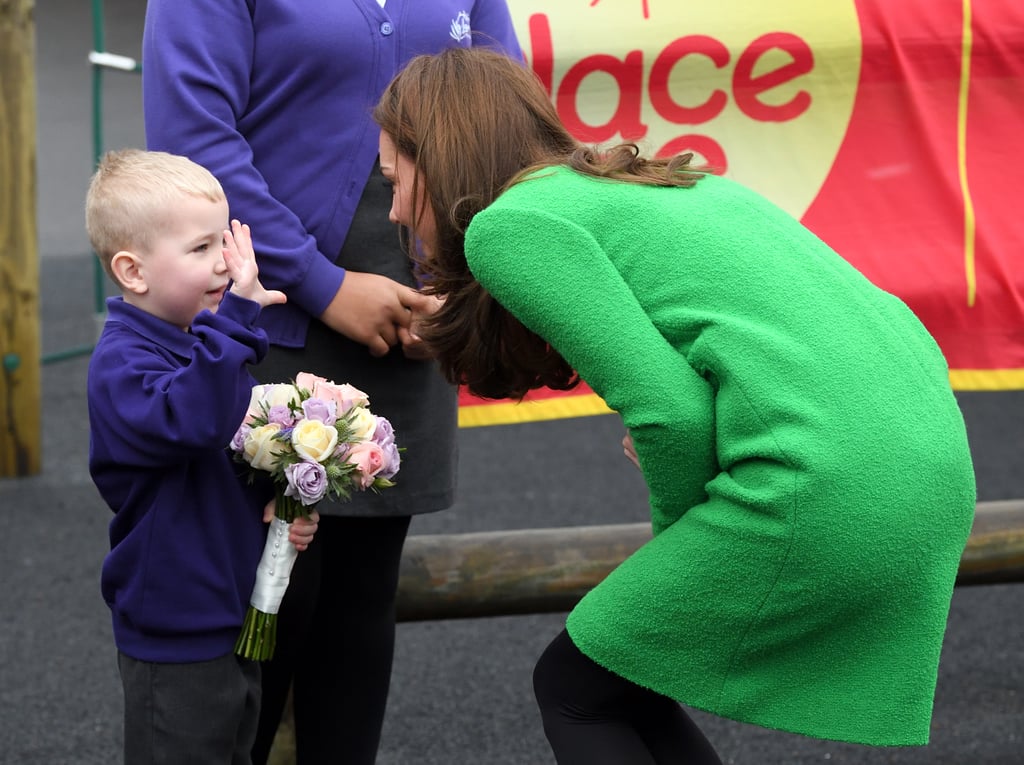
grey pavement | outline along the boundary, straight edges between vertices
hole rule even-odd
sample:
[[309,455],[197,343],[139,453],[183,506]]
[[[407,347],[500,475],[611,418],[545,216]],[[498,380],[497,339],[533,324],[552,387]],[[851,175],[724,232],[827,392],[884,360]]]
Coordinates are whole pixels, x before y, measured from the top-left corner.
[[[0,755],[1,763],[89,764],[119,762],[121,699],[108,614],[97,589],[109,515],[88,479],[86,464],[88,439],[84,397],[86,356],[73,356],[43,365],[43,471],[39,476],[0,480],[0,510],[8,527],[0,535],[0,557],[7,577],[0,589]],[[533,661],[562,624],[563,614],[400,624],[391,697],[379,760],[380,765],[552,765],[529,686]],[[900,765],[1011,765],[1024,761],[1024,584],[960,587],[954,597],[940,671],[931,744],[921,748],[879,749],[818,741],[694,713],[727,763],[783,765],[889,763]],[[543,423],[462,430],[459,500],[451,510],[415,520],[412,533],[450,533],[534,527],[636,522],[644,518],[645,489],[620,454],[621,425],[613,415]],[[79,0],[39,0],[36,11],[39,142],[39,213],[43,355],[90,344],[95,338],[92,265],[82,229],[81,205],[91,168],[89,70],[84,58],[91,46],[89,5]],[[961,394],[977,469],[981,500],[1024,497],[1024,475],[1020,459],[1024,417],[1024,392]],[[109,74],[105,127],[107,148],[142,144],[137,77]],[[106,2],[107,50],[135,57],[144,4],[141,0]]]

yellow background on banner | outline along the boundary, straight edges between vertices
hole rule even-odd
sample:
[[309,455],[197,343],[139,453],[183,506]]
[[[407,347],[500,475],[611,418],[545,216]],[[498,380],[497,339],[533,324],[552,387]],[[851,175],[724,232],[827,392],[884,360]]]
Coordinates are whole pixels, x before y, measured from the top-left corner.
[[[776,0],[709,0],[683,3],[674,0],[508,0],[524,51],[534,70],[544,70],[543,57],[550,51],[552,96],[570,130],[574,119],[592,127],[602,140],[593,142],[590,135],[576,135],[586,142],[608,143],[637,138],[647,151],[659,152],[668,144],[672,152],[697,148],[708,140],[721,151],[700,152],[702,159],[726,159],[727,175],[767,196],[795,216],[800,218],[822,186],[845,135],[853,107],[861,61],[860,27],[854,0]],[[616,126],[642,135],[624,135]],[[696,136],[696,140],[676,140],[683,136]]]

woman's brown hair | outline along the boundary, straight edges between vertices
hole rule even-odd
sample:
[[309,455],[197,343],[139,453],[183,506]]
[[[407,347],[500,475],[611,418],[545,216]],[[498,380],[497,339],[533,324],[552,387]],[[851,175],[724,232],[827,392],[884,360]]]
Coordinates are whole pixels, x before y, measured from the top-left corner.
[[[475,394],[492,398],[520,398],[529,390],[540,387],[568,389],[580,382],[573,369],[546,341],[522,325],[478,283],[468,267],[464,252],[464,234],[475,214],[489,206],[506,189],[536,169],[563,164],[582,174],[645,185],[690,186],[700,175],[689,167],[690,154],[667,159],[645,159],[634,144],[623,144],[603,153],[581,144],[568,133],[537,77],[519,62],[485,48],[453,48],[436,55],[415,57],[391,82],[372,114],[401,154],[412,160],[428,201],[436,218],[437,238],[429,258],[418,257],[406,231],[406,242],[425,280],[427,291],[445,297],[444,306],[428,321],[421,333],[450,382],[464,384]],[[414,197],[411,209],[420,211],[422,202]]]

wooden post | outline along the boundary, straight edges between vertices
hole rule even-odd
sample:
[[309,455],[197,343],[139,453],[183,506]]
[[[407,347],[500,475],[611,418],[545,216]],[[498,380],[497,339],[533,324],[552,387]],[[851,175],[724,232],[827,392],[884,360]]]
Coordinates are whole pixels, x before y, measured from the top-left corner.
[[36,133],[34,0],[0,0],[0,476],[25,476],[38,473],[41,465],[39,290],[38,244],[36,226]]

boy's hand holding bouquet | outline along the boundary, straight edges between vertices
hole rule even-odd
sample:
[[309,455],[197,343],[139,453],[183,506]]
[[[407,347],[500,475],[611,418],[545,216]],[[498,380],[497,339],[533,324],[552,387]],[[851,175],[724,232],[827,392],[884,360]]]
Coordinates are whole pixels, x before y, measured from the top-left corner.
[[247,658],[262,660],[273,656],[276,634],[276,615],[285,591],[297,551],[288,538],[290,523],[300,517],[307,517],[319,501],[326,497],[340,502],[349,499],[353,491],[377,490],[395,485],[391,480],[398,471],[401,460],[390,421],[369,411],[367,394],[347,384],[338,384],[306,372],[297,374],[294,384],[280,383],[254,386],[247,414],[231,443],[236,459],[247,464],[253,476],[261,472],[269,473],[275,487],[275,511],[245,621],[235,652]]

